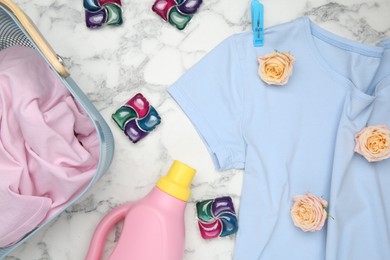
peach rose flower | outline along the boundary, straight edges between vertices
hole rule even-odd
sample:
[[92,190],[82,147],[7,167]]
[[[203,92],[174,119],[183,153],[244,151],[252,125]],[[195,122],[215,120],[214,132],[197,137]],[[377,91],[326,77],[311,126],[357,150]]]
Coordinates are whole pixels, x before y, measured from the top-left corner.
[[373,162],[380,161],[386,159],[390,157],[390,129],[385,125],[378,125],[376,126],[369,126],[364,128],[359,132],[355,135],[355,139],[356,145],[354,151],[360,154],[366,158],[369,162]]
[[312,232],[316,231],[321,230],[324,225],[326,219],[328,215],[326,209],[328,205],[327,201],[319,197],[317,197],[309,193],[305,195],[298,195],[293,198],[294,204],[290,211],[291,215],[294,225],[306,232],[308,231]]
[[270,85],[283,85],[288,82],[289,78],[292,74],[294,61],[295,61],[295,57],[287,52],[282,52],[274,51],[274,52],[266,55],[262,57],[258,57],[259,66],[258,73],[261,79],[265,82]]

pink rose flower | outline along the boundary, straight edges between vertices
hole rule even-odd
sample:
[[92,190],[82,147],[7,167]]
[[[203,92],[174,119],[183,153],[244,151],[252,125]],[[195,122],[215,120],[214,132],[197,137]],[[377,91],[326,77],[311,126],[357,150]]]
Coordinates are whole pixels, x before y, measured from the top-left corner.
[[258,73],[261,79],[268,84],[279,85],[283,85],[288,82],[289,78],[292,74],[293,68],[293,64],[295,60],[294,56],[287,52],[280,52],[276,51],[266,55],[262,57],[258,57],[259,66]]
[[298,195],[293,198],[294,204],[290,211],[291,215],[294,225],[306,232],[308,231],[312,232],[316,231],[321,230],[324,225],[326,219],[328,215],[326,209],[328,205],[327,201],[319,197],[317,197],[309,193],[305,195]]
[[375,126],[369,126],[363,129],[355,135],[355,139],[356,145],[354,151],[360,154],[366,158],[369,162],[373,162],[380,161],[386,159],[390,157],[390,129],[385,125],[379,125]]

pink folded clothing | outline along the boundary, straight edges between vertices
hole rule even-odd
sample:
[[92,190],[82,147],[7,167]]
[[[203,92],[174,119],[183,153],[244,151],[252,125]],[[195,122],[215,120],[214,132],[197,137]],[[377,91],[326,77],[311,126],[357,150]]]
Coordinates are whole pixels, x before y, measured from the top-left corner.
[[97,133],[89,117],[73,98],[65,87],[36,50],[16,46],[0,51],[0,205],[0,248],[10,246],[52,216],[86,187],[91,180],[97,168],[99,157],[99,142]]

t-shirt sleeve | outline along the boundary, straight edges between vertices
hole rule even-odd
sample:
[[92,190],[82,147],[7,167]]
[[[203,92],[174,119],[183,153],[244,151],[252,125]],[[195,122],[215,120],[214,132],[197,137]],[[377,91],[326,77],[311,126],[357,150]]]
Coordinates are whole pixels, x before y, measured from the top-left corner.
[[242,123],[244,104],[244,97],[243,88],[240,83],[242,79],[242,71],[236,45],[234,43],[234,37],[230,37],[221,43],[190,69],[172,86],[167,90],[186,114],[193,124],[202,138],[207,147],[218,170],[223,170],[235,168],[238,169],[244,168],[246,144],[243,134]]

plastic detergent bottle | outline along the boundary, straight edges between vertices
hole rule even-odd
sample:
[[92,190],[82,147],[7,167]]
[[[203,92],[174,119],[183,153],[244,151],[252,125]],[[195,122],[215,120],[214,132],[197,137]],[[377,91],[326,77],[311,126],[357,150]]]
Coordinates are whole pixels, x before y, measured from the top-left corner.
[[185,230],[184,219],[184,213],[185,207],[190,195],[190,190],[189,188],[195,173],[194,169],[178,161],[174,161],[167,175],[160,178],[156,185],[148,195],[142,199],[136,202],[131,202],[118,207],[105,216],[99,224],[95,232],[87,255],[85,260],[99,260],[104,246],[104,242],[107,234],[118,221],[124,219],[124,224],[122,232],[118,242],[114,250],[109,259],[112,260],[182,260],[184,253]]

